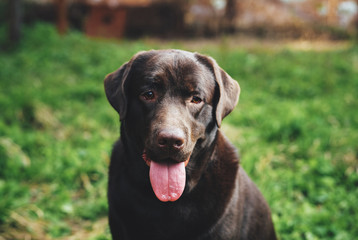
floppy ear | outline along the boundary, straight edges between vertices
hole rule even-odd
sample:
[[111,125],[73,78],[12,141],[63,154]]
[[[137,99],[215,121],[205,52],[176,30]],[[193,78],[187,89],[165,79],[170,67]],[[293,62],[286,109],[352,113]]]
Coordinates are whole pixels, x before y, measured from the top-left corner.
[[225,71],[221,69],[213,58],[204,55],[196,54],[199,61],[207,67],[213,74],[219,90],[219,98],[216,103],[216,107],[215,112],[216,122],[219,128],[221,125],[222,119],[228,115],[235,107],[238,102],[240,91],[240,87],[238,83],[228,75]]
[[131,64],[127,63],[124,63],[119,69],[114,72],[107,75],[104,80],[104,86],[106,95],[109,102],[115,110],[119,113],[120,117],[120,120],[123,120],[125,117],[127,109],[127,98],[124,90],[124,86],[129,73],[130,67]]

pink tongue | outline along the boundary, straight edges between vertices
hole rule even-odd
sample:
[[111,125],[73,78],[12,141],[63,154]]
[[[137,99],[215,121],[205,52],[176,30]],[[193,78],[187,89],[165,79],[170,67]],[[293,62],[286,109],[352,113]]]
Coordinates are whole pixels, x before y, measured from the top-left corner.
[[185,162],[177,163],[157,163],[151,160],[150,167],[150,181],[155,194],[159,200],[164,202],[171,201],[175,201],[179,199],[183,192],[185,187],[186,176],[185,169]]

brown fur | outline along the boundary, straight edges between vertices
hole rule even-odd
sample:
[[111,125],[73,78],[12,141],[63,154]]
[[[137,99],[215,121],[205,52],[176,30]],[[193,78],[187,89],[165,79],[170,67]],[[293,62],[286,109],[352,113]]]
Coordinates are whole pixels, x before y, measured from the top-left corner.
[[[114,146],[110,166],[108,192],[110,226],[113,239],[194,240],[265,239],[272,240],[276,239],[269,208],[262,195],[240,166],[236,150],[219,130],[223,118],[233,110],[237,103],[240,91],[239,85],[209,57],[198,54],[177,50],[162,50],[137,53],[131,60],[105,79],[105,89],[108,100],[120,115],[121,123],[121,137]],[[190,158],[186,171],[186,183],[183,195],[175,202],[160,202],[154,195],[149,180],[149,169],[142,157],[143,152],[156,162],[183,162]]]

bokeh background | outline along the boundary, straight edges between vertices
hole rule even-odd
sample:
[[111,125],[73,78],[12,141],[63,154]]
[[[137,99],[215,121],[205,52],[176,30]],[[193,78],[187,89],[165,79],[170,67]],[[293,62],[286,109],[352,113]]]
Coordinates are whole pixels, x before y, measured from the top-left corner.
[[214,57],[222,68],[238,81],[242,90],[238,106],[223,122],[222,130],[240,151],[241,164],[261,190],[270,205],[276,230],[280,239],[334,239],[339,240],[358,239],[358,45],[358,1],[343,0],[92,0],[0,0],[0,240],[21,239],[111,239],[108,228],[106,190],[109,159],[112,145],[119,135],[119,117],[107,102],[103,88],[104,75],[118,68],[138,51],[153,49],[174,48],[200,52]]

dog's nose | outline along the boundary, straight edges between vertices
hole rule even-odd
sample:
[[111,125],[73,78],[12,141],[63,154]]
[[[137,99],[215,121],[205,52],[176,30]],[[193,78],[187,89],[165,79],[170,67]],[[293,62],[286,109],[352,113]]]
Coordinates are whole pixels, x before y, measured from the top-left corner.
[[158,146],[162,149],[173,150],[179,151],[179,150],[183,149],[185,140],[184,139],[184,132],[179,129],[165,129],[160,131],[157,137],[157,142]]

